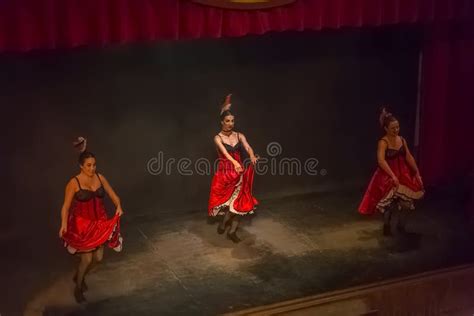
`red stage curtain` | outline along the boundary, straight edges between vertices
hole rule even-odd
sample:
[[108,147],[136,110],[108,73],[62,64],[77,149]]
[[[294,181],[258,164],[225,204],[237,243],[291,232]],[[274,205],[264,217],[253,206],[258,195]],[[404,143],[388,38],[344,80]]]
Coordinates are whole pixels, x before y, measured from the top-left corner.
[[275,31],[332,28],[383,25],[401,23],[425,22],[461,19],[474,16],[474,2],[470,0],[298,0],[293,4],[266,10],[243,11],[219,9],[201,5],[185,0],[2,0],[0,4],[0,51],[26,51],[37,48],[47,49],[85,45],[104,45],[114,43],[126,43],[164,39],[182,39],[208,37],[241,36]]
[[420,164],[426,183],[431,184],[449,183],[453,181],[458,181],[474,171],[474,142],[472,138],[474,134],[474,23],[450,24],[433,25],[426,33],[423,50],[421,134],[420,141]]

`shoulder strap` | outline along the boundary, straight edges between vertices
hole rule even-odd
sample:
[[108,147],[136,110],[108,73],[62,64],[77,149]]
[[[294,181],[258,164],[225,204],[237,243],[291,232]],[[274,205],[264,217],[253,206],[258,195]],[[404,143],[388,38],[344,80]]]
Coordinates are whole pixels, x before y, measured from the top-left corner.
[[102,186],[103,186],[102,182],[100,178],[99,173],[96,173],[97,176],[101,185]]
[[401,135],[400,137],[402,141],[402,147],[404,151],[407,151],[407,145],[405,140]]
[[400,137],[402,141],[402,145],[405,146],[406,146],[406,142],[404,138],[401,136]]
[[80,190],[82,190],[80,183],[80,182],[76,176],[74,178],[77,182]]

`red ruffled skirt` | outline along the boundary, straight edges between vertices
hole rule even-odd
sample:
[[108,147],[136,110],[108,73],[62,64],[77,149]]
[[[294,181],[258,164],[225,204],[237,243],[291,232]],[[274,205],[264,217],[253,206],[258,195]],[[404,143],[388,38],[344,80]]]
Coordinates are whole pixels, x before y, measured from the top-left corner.
[[[221,156],[218,163],[217,170],[212,180],[208,208],[208,212],[209,216],[222,215],[224,208],[228,207],[230,212],[240,215],[252,214],[259,202],[252,196],[252,190],[254,175],[254,169],[252,165],[245,168],[243,173],[237,173],[231,161],[226,158]],[[237,161],[242,164],[239,151],[229,152]]]
[[120,217],[117,215],[109,219],[106,214],[102,198],[95,197],[87,201],[82,201],[74,200],[68,220],[67,228],[67,232],[63,235],[64,245],[71,254],[78,252],[84,252],[91,251],[105,244],[116,251],[121,251],[122,247],[122,238],[120,234]]
[[414,209],[414,201],[422,198],[424,194],[424,190],[422,184],[412,174],[404,156],[401,155],[394,159],[386,159],[387,162],[399,181],[400,186],[396,189],[393,184],[391,177],[379,167],[375,172],[364,195],[358,210],[360,214],[369,215],[374,214],[378,210],[383,213],[385,209],[396,197],[410,203],[410,208]]

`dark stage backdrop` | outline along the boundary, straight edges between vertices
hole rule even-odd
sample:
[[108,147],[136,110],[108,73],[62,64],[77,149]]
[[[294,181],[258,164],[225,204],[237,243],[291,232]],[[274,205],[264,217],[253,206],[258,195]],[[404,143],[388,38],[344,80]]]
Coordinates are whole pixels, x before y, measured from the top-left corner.
[[[91,149],[98,157],[98,170],[106,176],[122,199],[127,216],[195,210],[205,216],[211,175],[197,175],[194,163],[200,158],[215,160],[216,154],[212,139],[219,129],[219,105],[223,96],[232,91],[237,130],[244,133],[257,153],[278,163],[283,158],[298,158],[302,163],[311,158],[318,159],[317,175],[288,175],[288,169],[271,171],[256,177],[254,191],[258,198],[263,198],[316,191],[328,191],[344,189],[358,190],[367,184],[376,164],[375,155],[377,138],[381,135],[377,120],[380,103],[387,102],[401,119],[402,133],[413,146],[417,91],[419,40],[418,33],[402,28],[383,28],[339,31],[271,33],[263,36],[228,39],[162,42],[155,45],[133,45],[101,49],[81,48],[65,51],[32,52],[25,55],[0,55],[0,100],[3,110],[2,160],[6,198],[2,216],[2,226],[11,226],[21,222],[57,228],[65,183],[78,172],[77,155],[70,144],[79,134],[88,138]],[[192,162],[188,169],[195,175],[179,175],[176,163],[171,166],[171,174],[152,175],[146,168],[150,159],[158,159],[161,151],[164,160],[186,158]],[[273,151],[273,157],[267,153],[267,145],[273,141],[281,145],[281,153]],[[158,172],[157,162],[151,166]]]

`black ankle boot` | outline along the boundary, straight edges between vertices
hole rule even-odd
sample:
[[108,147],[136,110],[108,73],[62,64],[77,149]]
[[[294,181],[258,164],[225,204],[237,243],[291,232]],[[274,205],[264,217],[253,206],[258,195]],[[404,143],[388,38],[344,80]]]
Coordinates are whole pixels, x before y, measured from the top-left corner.
[[[88,289],[88,287],[85,281],[85,279],[84,277],[81,287],[83,292],[86,292]],[[73,281],[76,285],[77,287],[77,273],[76,273],[73,278]]]
[[389,224],[384,224],[383,227],[383,235],[386,236],[392,236],[391,228]]
[[397,226],[397,231],[401,234],[406,234],[406,230],[404,226],[402,224],[398,223]]
[[225,231],[225,227],[222,228],[220,225],[220,223],[217,227],[217,230],[218,234],[223,234]]
[[222,229],[221,225],[220,223],[217,227],[217,230],[218,234],[223,234],[226,230],[229,225],[230,227],[230,221],[227,221],[227,224],[226,222],[223,228]]
[[76,285],[75,289],[74,290],[74,295],[76,302],[80,304],[86,301],[85,297],[84,296],[82,288],[81,288]]
[[241,240],[236,234],[235,230],[234,232],[230,233],[227,234],[227,237],[235,243],[239,243]]

